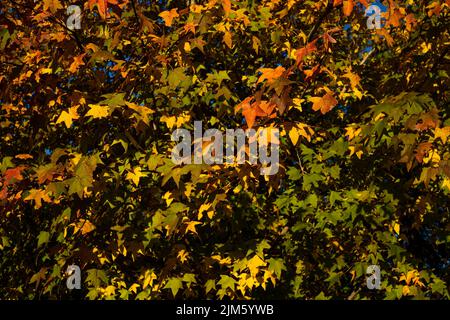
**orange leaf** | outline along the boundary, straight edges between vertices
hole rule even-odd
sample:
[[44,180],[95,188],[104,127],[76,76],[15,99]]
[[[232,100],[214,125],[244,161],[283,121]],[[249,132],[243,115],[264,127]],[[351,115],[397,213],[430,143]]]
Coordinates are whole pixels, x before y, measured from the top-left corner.
[[296,50],[296,66],[299,66],[300,64],[303,60],[303,58],[317,50],[315,43],[317,41],[314,41],[309,43],[304,47]]
[[343,3],[343,12],[345,16],[349,16],[352,13],[354,5],[353,0],[344,0]]
[[225,12],[225,16],[228,17],[230,12],[231,12],[231,0],[223,0],[222,3],[223,8]]
[[44,7],[44,11],[48,11],[49,10],[53,13],[57,13],[55,12],[59,9],[63,9],[63,7],[59,0],[44,0],[43,3]]
[[232,47],[232,35],[230,31],[227,31],[224,33],[223,40],[227,46],[231,49]]
[[316,111],[320,110],[322,114],[324,114],[328,112],[334,108],[337,104],[338,102],[333,96],[331,93],[327,93],[322,97],[312,97],[308,99],[313,103],[312,110]]
[[24,201],[28,201],[33,200],[35,201],[35,205],[34,207],[35,209],[39,209],[42,205],[42,200],[45,202],[51,202],[51,200],[48,195],[44,190],[38,189],[32,189],[29,194],[25,199],[24,197]]
[[14,179],[15,180],[18,181],[23,180],[23,177],[21,173],[24,169],[24,167],[22,166],[17,166],[19,167],[9,169],[5,171],[4,176],[5,180],[5,184],[8,185],[12,183]]
[[263,82],[261,81],[267,80],[269,84],[273,83],[274,81],[280,77],[285,72],[285,68],[281,66],[278,66],[278,67],[274,69],[270,68],[262,68],[258,70],[261,72],[262,72],[262,74],[259,78],[257,82],[258,83]]
[[84,58],[85,54],[82,54],[75,57],[74,56],[74,60],[68,69],[70,73],[74,73],[78,70],[79,66],[84,65],[85,65],[84,61],[83,60],[83,56]]
[[164,11],[159,14],[159,16],[163,18],[166,26],[171,26],[172,24],[172,20],[177,17],[179,16],[179,15],[176,8],[174,9],[169,10],[171,11]]
[[113,4],[117,4],[117,0],[89,0],[88,2],[90,10],[92,11],[94,6],[97,6],[97,8],[102,19],[106,19],[106,18],[108,14],[108,3]]
[[15,158],[23,160],[30,159],[34,158],[33,157],[32,155],[28,154],[19,154],[15,156]]

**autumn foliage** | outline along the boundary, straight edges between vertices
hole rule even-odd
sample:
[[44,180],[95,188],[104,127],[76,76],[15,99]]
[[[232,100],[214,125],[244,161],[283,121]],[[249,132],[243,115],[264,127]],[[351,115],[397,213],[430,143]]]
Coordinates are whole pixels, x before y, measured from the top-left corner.
[[[365,10],[371,1],[234,0],[184,1],[113,0],[63,1],[1,0],[0,11],[0,299],[167,299],[178,298],[229,299],[287,298],[304,299],[449,299],[450,213],[449,0],[415,1],[378,1],[384,8],[381,30],[367,28]],[[260,164],[176,165],[171,161],[171,134],[177,127],[192,130],[194,121],[202,121],[205,128],[278,128],[280,132],[280,171],[274,176],[260,176]],[[67,290],[65,270],[72,264],[81,266],[82,290]],[[381,271],[381,290],[369,290],[366,286],[366,267],[379,264]],[[81,7],[81,29],[67,28],[67,6]]]

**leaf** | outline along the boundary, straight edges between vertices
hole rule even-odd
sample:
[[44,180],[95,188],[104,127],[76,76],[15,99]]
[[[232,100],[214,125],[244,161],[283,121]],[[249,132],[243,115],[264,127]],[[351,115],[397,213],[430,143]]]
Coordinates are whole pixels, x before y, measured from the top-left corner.
[[316,42],[317,41],[313,41],[309,43],[306,46],[296,50],[296,66],[300,66],[300,65],[303,61],[303,59],[312,53],[316,51],[317,51]]
[[164,287],[164,289],[171,289],[173,297],[175,297],[180,289],[183,287],[182,282],[179,278],[170,278]]
[[257,82],[258,83],[263,82],[265,79],[270,84],[274,82],[274,81],[282,76],[282,75],[286,70],[283,66],[279,66],[274,69],[270,68],[262,68],[258,70],[258,71],[262,73]]
[[87,270],[87,276],[85,281],[95,287],[99,288],[103,282],[105,284],[108,283],[108,278],[105,272],[105,271],[98,269],[91,269]]
[[245,99],[235,107],[235,112],[242,110],[242,114],[244,115],[248,128],[252,128],[256,118],[257,112],[257,111],[250,103],[252,99],[252,97],[248,97]]
[[186,233],[190,231],[191,232],[195,234],[197,234],[197,232],[195,226],[197,225],[201,225],[201,222],[195,221],[188,221],[190,222],[186,222],[187,226],[185,232]]
[[222,4],[224,12],[225,12],[225,16],[228,17],[231,11],[231,0],[222,0]]
[[84,219],[80,219],[77,224],[77,226],[75,229],[74,234],[79,230],[77,229],[81,230],[81,234],[84,235],[91,232],[95,229],[95,225],[94,225],[88,220]]
[[224,42],[227,46],[227,47],[231,49],[232,47],[232,35],[230,31],[225,31],[223,36],[223,40]]
[[266,265],[267,263],[260,259],[258,255],[254,255],[254,257],[250,259],[247,263],[247,266],[252,276],[255,277],[259,271],[259,268]]
[[23,166],[19,166],[15,168],[8,169],[5,171],[4,176],[5,184],[8,185],[14,182],[23,180],[22,172],[24,169],[24,167]]
[[53,14],[56,13],[57,10],[62,9],[63,9],[63,7],[59,0],[45,0],[43,1],[44,11],[46,11],[50,10]]
[[29,159],[33,159],[33,156],[29,154],[17,154],[15,157],[15,158],[23,160]]
[[77,112],[78,106],[76,106],[69,108],[67,111],[63,111],[58,118],[56,122],[57,125],[63,121],[67,128],[69,128],[72,126],[73,120],[79,119],[79,116]]
[[164,11],[160,13],[159,12],[159,16],[163,18],[166,26],[170,27],[172,24],[173,19],[179,16],[179,15],[176,8],[174,9],[169,10],[171,11]]
[[343,3],[343,12],[345,16],[349,16],[352,12],[353,10],[354,4],[353,0],[344,0]]
[[76,73],[80,66],[85,64],[83,60],[85,54],[81,54],[81,55],[76,56],[73,58],[74,60],[70,66],[68,70],[72,73]]
[[214,290],[216,289],[215,280],[211,279],[207,280],[205,287],[205,294],[209,294],[207,293],[210,292],[213,288]]
[[322,114],[325,114],[331,110],[336,106],[338,102],[337,101],[333,96],[332,94],[328,93],[327,93],[322,97],[310,97],[309,99],[313,104],[312,108],[315,112],[320,110]]
[[24,197],[24,201],[31,201],[31,200],[35,201],[35,205],[34,207],[35,209],[39,209],[42,205],[42,201],[49,203],[51,202],[51,200],[47,193],[43,190],[39,189],[31,189],[29,194],[25,199]]
[[91,116],[95,119],[107,117],[109,114],[109,110],[108,106],[103,106],[95,104],[89,104],[90,109],[89,110],[85,115],[86,116]]
[[89,0],[88,3],[89,7],[91,11],[93,10],[94,6],[96,6],[100,15],[100,16],[104,21],[108,15],[108,3],[112,4],[116,4],[118,3],[117,0]]
[[131,180],[137,187],[139,184],[140,178],[146,176],[146,174],[141,172],[141,168],[140,167],[136,167],[133,169],[134,170],[127,173],[126,178],[127,180]]
[[291,128],[288,133],[289,136],[293,144],[296,145],[300,136],[301,136],[307,139],[307,141],[311,141],[311,137],[314,133],[314,132],[311,127],[305,124],[301,123],[295,123]]
[[393,227],[396,234],[399,235],[400,233],[400,224],[396,223],[394,223],[394,227]]
[[442,188],[447,188],[448,191],[450,191],[450,178],[445,178],[442,183]]
[[274,273],[277,277],[279,280],[281,277],[282,270],[287,271],[286,267],[283,260],[281,259],[277,259],[271,258],[267,261],[269,262],[269,266],[268,269]]
[[441,139],[441,140],[444,144],[446,143],[448,138],[450,135],[450,126],[448,126],[441,128],[437,127],[435,128],[434,137],[435,141],[437,139]]
[[349,79],[350,81],[351,86],[353,90],[357,88],[357,86],[359,86],[361,78],[356,74],[354,73],[349,69],[343,76]]
[[227,275],[222,275],[219,277],[221,277],[219,281],[218,282],[219,285],[221,285],[222,289],[225,290],[228,288],[230,288],[233,292],[235,288],[235,285],[236,281],[232,278]]
[[38,248],[44,244],[48,243],[50,238],[50,233],[46,231],[41,231],[39,234],[38,238],[38,242],[37,246]]

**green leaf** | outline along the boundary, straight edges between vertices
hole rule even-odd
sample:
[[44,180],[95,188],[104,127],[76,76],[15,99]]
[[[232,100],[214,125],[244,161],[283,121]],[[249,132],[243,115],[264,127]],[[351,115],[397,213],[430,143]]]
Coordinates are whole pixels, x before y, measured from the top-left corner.
[[269,266],[268,269],[274,273],[277,277],[279,279],[281,278],[281,274],[284,269],[284,271],[288,270],[286,268],[283,260],[279,258],[277,259],[271,258],[267,261],[269,262]]
[[171,289],[174,298],[176,296],[180,288],[181,290],[182,286],[182,280],[181,280],[178,278],[170,278],[164,287],[164,289]]
[[38,242],[37,246],[38,248],[42,245],[48,243],[50,238],[50,233],[46,231],[41,231],[39,234],[38,238]]

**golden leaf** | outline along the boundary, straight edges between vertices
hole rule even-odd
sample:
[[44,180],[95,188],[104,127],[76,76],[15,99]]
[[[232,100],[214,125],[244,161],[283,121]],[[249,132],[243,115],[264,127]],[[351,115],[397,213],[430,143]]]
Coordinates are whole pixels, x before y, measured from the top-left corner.
[[159,16],[163,18],[166,26],[171,26],[172,24],[173,19],[179,16],[179,15],[176,8],[174,9],[169,10],[171,11],[164,11],[159,14]]
[[89,104],[90,110],[84,115],[87,116],[92,116],[94,119],[106,117],[109,115],[109,110],[108,106],[103,106],[95,104]]
[[312,108],[315,112],[320,110],[322,114],[324,114],[328,112],[334,108],[337,104],[338,102],[333,96],[331,93],[327,93],[322,97],[310,97],[309,99],[313,104]]

